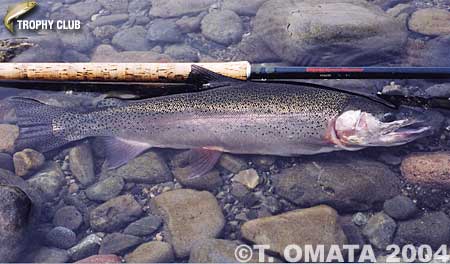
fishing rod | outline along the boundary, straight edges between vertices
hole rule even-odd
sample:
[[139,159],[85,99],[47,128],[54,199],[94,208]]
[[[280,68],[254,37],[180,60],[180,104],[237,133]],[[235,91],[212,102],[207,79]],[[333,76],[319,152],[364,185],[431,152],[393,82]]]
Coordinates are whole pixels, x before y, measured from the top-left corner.
[[295,79],[450,79],[450,67],[309,67],[287,66],[270,66],[252,65],[246,61],[238,62],[200,63],[0,63],[0,81],[35,81],[78,82],[176,82],[187,82],[192,69],[192,64],[197,65],[222,75],[241,80],[260,80]]

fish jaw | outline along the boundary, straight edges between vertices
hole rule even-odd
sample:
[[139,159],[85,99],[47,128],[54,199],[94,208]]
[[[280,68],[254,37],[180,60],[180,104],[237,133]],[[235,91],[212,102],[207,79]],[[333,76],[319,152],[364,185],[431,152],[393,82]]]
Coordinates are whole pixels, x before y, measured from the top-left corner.
[[356,150],[373,146],[393,146],[402,145],[431,134],[432,130],[431,126],[425,125],[423,121],[411,118],[406,118],[389,122],[382,122],[372,114],[358,110],[351,110],[343,113],[330,121],[327,132],[326,139],[334,144],[339,148],[349,150]]

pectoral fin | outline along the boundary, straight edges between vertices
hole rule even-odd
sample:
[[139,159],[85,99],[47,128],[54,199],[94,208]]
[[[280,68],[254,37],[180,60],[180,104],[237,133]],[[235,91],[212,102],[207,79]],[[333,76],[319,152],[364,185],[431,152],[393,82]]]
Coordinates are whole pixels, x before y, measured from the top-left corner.
[[134,141],[121,138],[111,137],[102,137],[103,144],[104,144],[106,160],[108,168],[112,169],[117,168],[125,164],[129,161],[133,159],[151,147],[149,144],[137,141]]
[[194,178],[199,177],[210,171],[215,165],[221,156],[221,152],[214,150],[207,149],[203,148],[193,149],[189,152],[188,165],[184,167],[178,169],[182,174],[191,179]]

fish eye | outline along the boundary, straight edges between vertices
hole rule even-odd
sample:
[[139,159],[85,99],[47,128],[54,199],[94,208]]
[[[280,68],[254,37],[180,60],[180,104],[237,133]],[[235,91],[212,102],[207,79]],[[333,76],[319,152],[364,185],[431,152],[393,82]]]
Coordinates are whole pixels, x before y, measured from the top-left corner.
[[391,122],[396,120],[396,117],[394,113],[390,112],[386,113],[382,116],[382,117],[381,121],[384,122]]

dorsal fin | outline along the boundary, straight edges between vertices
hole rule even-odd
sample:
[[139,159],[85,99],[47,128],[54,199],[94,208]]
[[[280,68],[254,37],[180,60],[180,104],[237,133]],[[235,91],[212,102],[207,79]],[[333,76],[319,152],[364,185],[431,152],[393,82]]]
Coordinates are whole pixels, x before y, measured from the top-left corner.
[[219,83],[224,83],[241,82],[241,80],[234,79],[217,73],[209,70],[203,67],[193,64],[191,67],[191,71],[188,77],[188,81],[197,84]]

